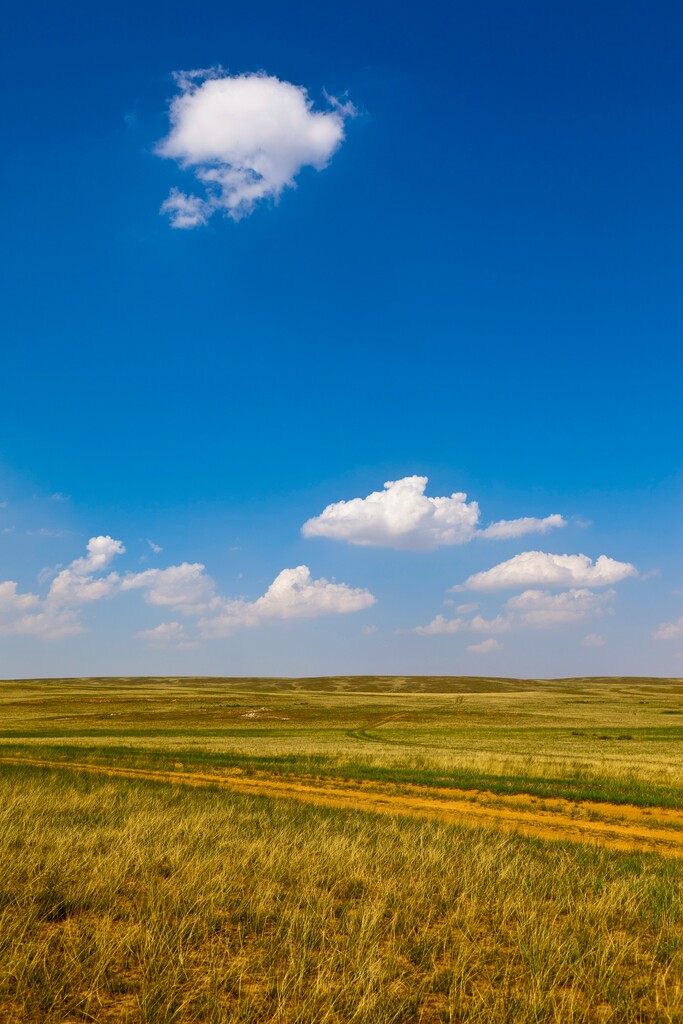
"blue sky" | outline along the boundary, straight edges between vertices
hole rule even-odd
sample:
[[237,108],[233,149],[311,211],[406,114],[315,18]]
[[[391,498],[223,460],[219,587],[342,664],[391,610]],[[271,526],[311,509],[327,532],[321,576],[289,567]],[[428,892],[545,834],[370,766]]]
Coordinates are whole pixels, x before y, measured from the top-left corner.
[[[680,674],[683,661],[683,564],[681,538],[681,119],[681,5],[509,3],[384,5],[245,5],[29,3],[4,5],[3,57],[9,98],[1,113],[8,154],[3,166],[3,440],[0,460],[0,673],[4,676],[141,673],[308,674],[360,672],[529,675]],[[478,589],[450,590],[517,558]],[[180,203],[191,224],[173,227]],[[493,523],[523,522],[481,535]]]

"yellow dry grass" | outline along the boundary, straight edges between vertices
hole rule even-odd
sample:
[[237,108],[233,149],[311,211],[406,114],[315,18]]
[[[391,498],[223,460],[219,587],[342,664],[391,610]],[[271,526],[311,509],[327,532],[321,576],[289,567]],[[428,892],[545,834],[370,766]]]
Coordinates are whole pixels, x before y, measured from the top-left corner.
[[0,1024],[200,1024],[528,1024],[676,1024],[683,1021],[683,862],[678,855],[683,845],[683,686],[680,680],[210,680],[61,680],[0,683]]
[[[504,795],[486,791],[404,785],[324,783],[319,780],[274,778],[263,774],[245,776],[241,774],[186,772],[179,763],[172,772],[98,765],[60,761],[60,769],[118,778],[157,781],[194,787],[214,787],[237,793],[295,800],[312,805],[439,820],[446,822],[487,826],[553,841],[564,840],[622,850],[655,852],[667,856],[683,857],[683,811],[669,808],[645,808],[608,802],[582,801],[574,802],[559,798],[545,799],[526,794]],[[54,762],[27,758],[0,757],[0,764],[51,768]]]
[[683,1011],[682,917],[679,862],[650,855],[623,855],[593,848],[539,842],[483,828],[474,829],[161,784],[5,766],[0,814],[0,1019],[4,1024],[112,1021],[122,1024],[262,1022],[271,1024],[384,1024],[390,1022],[616,1022],[680,1022]]

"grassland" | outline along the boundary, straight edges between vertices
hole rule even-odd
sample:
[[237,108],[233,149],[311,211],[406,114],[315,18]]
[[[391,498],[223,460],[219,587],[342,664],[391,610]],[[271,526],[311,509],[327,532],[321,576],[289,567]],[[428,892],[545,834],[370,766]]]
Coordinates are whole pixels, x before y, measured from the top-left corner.
[[[320,680],[37,680],[0,683],[0,1022],[267,1022],[313,1024],[345,1022],[673,1022],[683,1020],[683,683],[679,680],[602,680],[384,679]],[[531,819],[545,819],[552,842],[522,834]]]

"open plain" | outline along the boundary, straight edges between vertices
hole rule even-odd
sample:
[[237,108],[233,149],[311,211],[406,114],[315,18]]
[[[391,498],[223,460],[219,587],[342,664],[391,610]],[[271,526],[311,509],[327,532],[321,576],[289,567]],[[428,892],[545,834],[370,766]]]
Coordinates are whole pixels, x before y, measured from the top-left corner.
[[683,681],[672,679],[586,679],[546,680],[357,677],[321,679],[113,679],[35,680],[0,683],[0,1021],[228,1022],[551,1021],[673,1022],[683,1020]]

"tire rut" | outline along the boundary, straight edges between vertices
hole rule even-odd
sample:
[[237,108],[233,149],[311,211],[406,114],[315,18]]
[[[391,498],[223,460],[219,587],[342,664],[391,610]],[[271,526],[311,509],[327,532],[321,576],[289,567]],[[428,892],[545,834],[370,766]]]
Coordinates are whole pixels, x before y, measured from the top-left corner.
[[292,799],[313,805],[434,820],[477,827],[490,827],[543,839],[597,845],[608,849],[653,852],[668,856],[683,857],[683,811],[582,801],[576,803],[560,798],[546,799],[524,794],[509,796],[478,790],[459,790],[406,785],[399,787],[317,782],[304,779],[283,779],[279,777],[207,774],[178,770],[168,771],[0,756],[0,764],[19,765],[55,770],[67,770],[117,778],[144,780],[199,787],[216,787],[234,793]]

